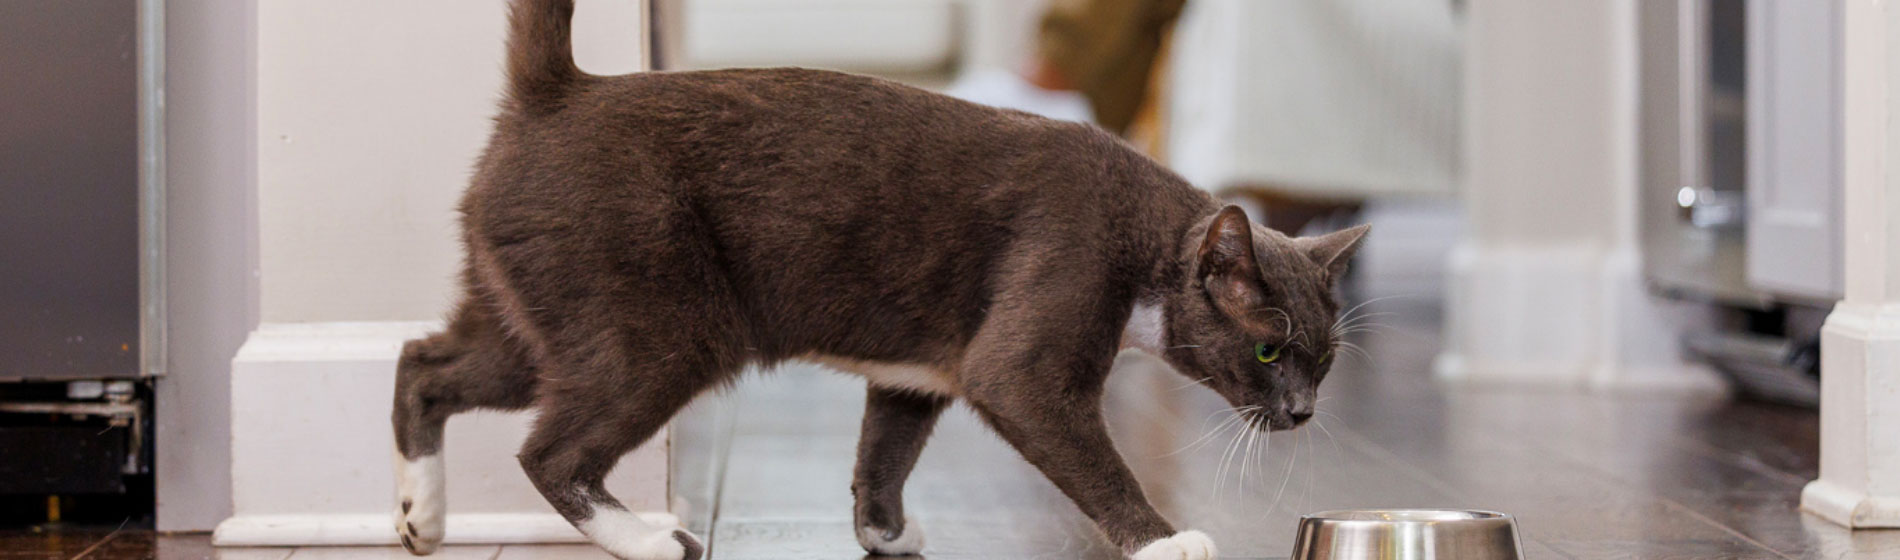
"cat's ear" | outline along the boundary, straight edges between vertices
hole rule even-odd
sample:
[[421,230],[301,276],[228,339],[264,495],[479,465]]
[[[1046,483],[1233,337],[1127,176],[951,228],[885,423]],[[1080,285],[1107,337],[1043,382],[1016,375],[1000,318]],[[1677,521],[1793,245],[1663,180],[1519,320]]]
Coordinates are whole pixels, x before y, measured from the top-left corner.
[[1316,237],[1300,238],[1296,240],[1297,246],[1315,263],[1323,268],[1329,281],[1335,281],[1343,276],[1349,263],[1365,236],[1369,231],[1369,225],[1362,224],[1358,226]]
[[1231,313],[1244,313],[1263,301],[1261,276],[1252,238],[1252,225],[1240,207],[1229,205],[1217,213],[1211,220],[1199,250],[1199,270],[1205,286],[1217,303]]

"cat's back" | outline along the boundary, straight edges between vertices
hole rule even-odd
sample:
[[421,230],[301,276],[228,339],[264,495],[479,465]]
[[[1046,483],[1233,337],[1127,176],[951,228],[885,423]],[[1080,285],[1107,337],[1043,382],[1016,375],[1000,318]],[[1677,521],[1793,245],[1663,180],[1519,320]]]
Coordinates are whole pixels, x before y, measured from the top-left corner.
[[[749,172],[841,171],[835,166],[847,162],[868,170],[881,163],[893,171],[942,172],[938,165],[985,163],[1008,165],[1055,136],[1071,143],[1107,134],[1089,126],[976,104],[879,78],[796,67],[671,72],[654,72],[591,78],[580,85],[559,111],[535,115],[504,109],[497,129],[539,148],[572,151],[576,145],[597,146],[596,155],[618,154],[662,165],[676,178],[711,183],[743,184]],[[987,165],[969,171],[1002,171]]]

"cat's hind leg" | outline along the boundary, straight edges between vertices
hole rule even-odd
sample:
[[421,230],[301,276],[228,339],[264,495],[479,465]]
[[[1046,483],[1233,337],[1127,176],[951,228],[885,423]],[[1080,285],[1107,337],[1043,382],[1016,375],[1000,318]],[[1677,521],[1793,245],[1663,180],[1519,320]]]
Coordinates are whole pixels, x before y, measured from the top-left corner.
[[[717,365],[695,344],[655,340],[650,336],[626,334],[595,337],[595,342],[559,353],[542,385],[539,406],[541,413],[518,458],[532,483],[553,507],[593,542],[622,560],[689,560],[703,557],[705,546],[687,531],[642,520],[607,491],[603,482],[620,458],[646,441],[704,389],[738,372],[737,364]],[[660,353],[633,349],[666,350]]]
[[515,410],[531,405],[536,381],[535,370],[525,348],[510,339],[503,332],[492,305],[474,295],[460,306],[444,331],[405,343],[398,365],[392,420],[396,445],[396,472],[399,500],[395,517],[396,529],[405,548],[418,556],[436,551],[445,534],[446,503],[442,449],[444,427],[450,415],[476,408]]
[[922,528],[903,514],[902,489],[937,420],[950,401],[944,397],[870,386],[864,415],[852,488],[855,501],[854,517],[858,540],[868,553],[886,555],[907,555],[920,553],[924,543]]

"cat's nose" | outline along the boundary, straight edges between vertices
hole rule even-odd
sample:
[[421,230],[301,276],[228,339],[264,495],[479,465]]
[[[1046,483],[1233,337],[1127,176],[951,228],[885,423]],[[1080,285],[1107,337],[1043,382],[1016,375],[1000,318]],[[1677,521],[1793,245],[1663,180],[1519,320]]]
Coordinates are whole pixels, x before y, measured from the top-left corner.
[[1303,423],[1310,419],[1314,415],[1314,411],[1310,410],[1299,410],[1289,411],[1289,415],[1290,417],[1296,425]]

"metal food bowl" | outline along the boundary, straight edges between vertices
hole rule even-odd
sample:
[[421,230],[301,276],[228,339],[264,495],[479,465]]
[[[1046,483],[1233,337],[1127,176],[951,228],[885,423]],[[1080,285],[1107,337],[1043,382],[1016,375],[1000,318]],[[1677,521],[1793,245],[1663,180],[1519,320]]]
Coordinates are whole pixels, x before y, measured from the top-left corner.
[[1347,510],[1320,512],[1302,517],[1290,560],[1454,559],[1461,560],[1516,560],[1523,557],[1514,521],[1510,515],[1491,511],[1435,509],[1390,509],[1386,510]]

